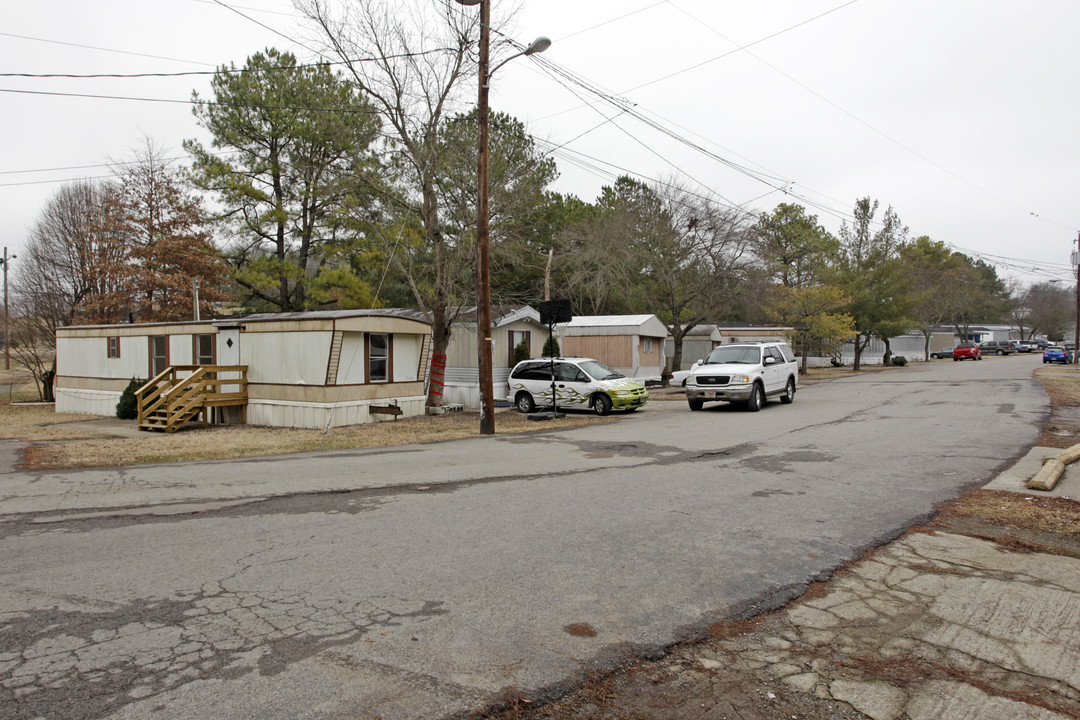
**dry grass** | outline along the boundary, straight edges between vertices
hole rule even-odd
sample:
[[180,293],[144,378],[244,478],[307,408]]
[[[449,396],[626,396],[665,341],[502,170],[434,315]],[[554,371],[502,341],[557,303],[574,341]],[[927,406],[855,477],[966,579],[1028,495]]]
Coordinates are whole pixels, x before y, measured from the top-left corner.
[[1071,499],[1029,495],[1011,492],[986,490],[982,489],[970,492],[958,500],[942,507],[937,520],[944,522],[957,518],[976,519],[998,527],[1058,534],[1080,540],[1080,504]]
[[[148,432],[136,438],[108,438],[32,446],[25,451],[25,469],[46,469],[124,465],[221,459],[283,454],[319,450],[337,450],[392,446],[415,443],[426,443],[479,437],[479,413],[452,413],[439,416],[424,416],[331,429],[325,438],[320,430],[311,430],[246,426],[216,426],[209,429],[186,429],[172,434]],[[590,415],[571,415],[555,421],[530,421],[525,415],[512,411],[496,415],[496,433],[502,435],[566,428],[617,421],[619,416],[600,418]],[[65,418],[56,422],[69,422],[72,416],[57,416]],[[78,420],[86,420],[84,416],[73,416]]]
[[1080,404],[1080,369],[1076,366],[1054,366],[1039,368],[1034,374],[1035,379],[1041,381],[1051,401],[1052,411],[1051,421],[1043,427],[1039,445],[1047,447],[1066,448],[1080,442],[1080,419],[1075,410]]

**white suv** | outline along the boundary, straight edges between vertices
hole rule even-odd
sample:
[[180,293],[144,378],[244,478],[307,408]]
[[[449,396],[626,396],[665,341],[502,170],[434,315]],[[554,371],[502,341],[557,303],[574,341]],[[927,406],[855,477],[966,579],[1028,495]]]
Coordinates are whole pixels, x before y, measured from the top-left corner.
[[778,397],[785,404],[793,402],[798,382],[798,366],[792,350],[786,343],[774,342],[725,344],[715,348],[701,364],[694,367],[685,384],[688,403],[691,410],[700,410],[705,402],[717,401],[745,403],[746,409],[752,412],[760,410],[767,398]]
[[591,408],[597,415],[607,415],[612,409],[633,411],[647,403],[648,393],[643,384],[628,378],[594,359],[573,357],[522,360],[511,371],[507,389],[507,400],[512,401],[520,412],[532,413],[538,405],[551,406],[553,388],[559,408]]

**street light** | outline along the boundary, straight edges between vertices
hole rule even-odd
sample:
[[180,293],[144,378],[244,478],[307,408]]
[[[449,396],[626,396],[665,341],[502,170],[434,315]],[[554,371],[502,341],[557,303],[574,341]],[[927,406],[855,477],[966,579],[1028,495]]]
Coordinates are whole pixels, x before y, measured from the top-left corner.
[[467,6],[480,5],[480,15],[478,113],[478,207],[477,230],[478,267],[477,272],[477,308],[478,364],[481,404],[480,435],[494,435],[493,367],[492,354],[489,249],[489,175],[488,171],[489,121],[488,90],[490,78],[496,70],[510,60],[520,56],[542,52],[552,45],[547,37],[537,38],[524,50],[507,58],[489,71],[490,19],[490,0],[455,0],[460,4]]

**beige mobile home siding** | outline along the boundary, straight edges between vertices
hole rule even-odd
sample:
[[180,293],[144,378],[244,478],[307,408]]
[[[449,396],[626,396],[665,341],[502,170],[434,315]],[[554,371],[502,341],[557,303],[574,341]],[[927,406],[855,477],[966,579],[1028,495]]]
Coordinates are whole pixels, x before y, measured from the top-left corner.
[[560,351],[562,356],[574,356],[595,358],[613,368],[634,368],[633,345],[636,336],[604,336],[588,335],[563,337],[560,341]]
[[[639,338],[639,354],[640,358],[639,367],[643,368],[650,367],[655,367],[659,368],[662,364],[664,341],[662,338]],[[652,352],[645,352],[646,343],[651,340]]]

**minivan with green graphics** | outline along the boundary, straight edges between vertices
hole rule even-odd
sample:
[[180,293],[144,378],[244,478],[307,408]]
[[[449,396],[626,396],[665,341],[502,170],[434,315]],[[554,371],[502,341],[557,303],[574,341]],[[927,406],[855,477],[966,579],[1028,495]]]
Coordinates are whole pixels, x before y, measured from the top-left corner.
[[552,407],[553,392],[559,409],[590,409],[598,415],[606,415],[613,410],[634,411],[648,402],[648,393],[644,385],[617,372],[596,359],[575,357],[541,358],[519,362],[510,373],[506,399],[514,404],[520,412],[531,413],[538,407]]

